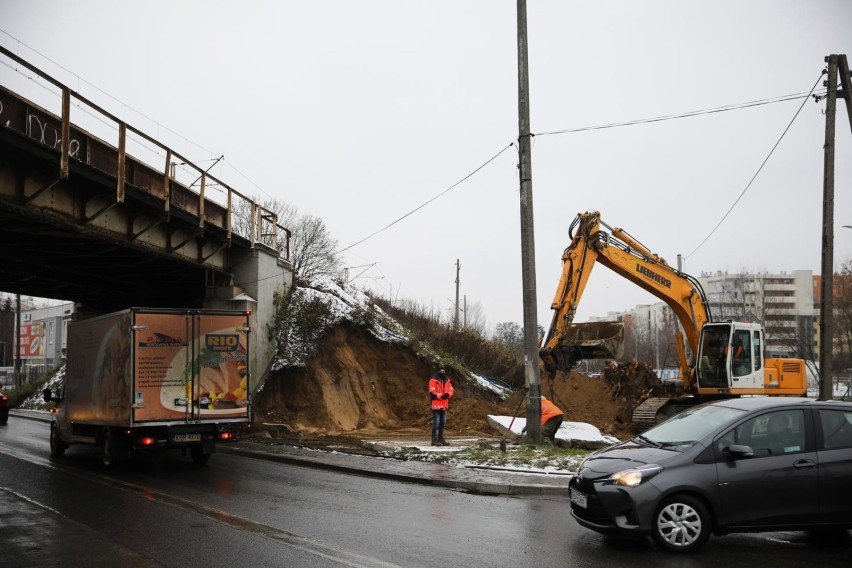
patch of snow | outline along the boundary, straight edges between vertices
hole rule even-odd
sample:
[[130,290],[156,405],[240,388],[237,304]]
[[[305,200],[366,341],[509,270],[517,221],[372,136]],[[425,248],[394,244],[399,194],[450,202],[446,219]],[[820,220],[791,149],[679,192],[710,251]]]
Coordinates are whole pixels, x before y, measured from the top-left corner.
[[22,402],[19,408],[24,409],[31,409],[35,410],[42,409],[44,402],[42,391],[46,388],[50,388],[56,395],[64,383],[65,373],[66,367],[63,365],[48,382],[46,382],[40,390],[29,397]]
[[[617,438],[602,434],[599,429],[589,423],[563,421],[556,434],[556,442],[559,446],[591,449],[604,447],[620,442]],[[509,439],[515,441],[519,440],[526,426],[526,418],[517,417],[488,415],[487,422]]]
[[331,317],[323,321],[323,327],[311,329],[309,337],[290,332],[285,352],[277,357],[273,365],[273,371],[288,366],[304,366],[312,351],[317,337],[330,327],[346,320],[366,326],[375,337],[386,342],[406,343],[409,338],[404,328],[378,306],[362,291],[341,286],[329,278],[322,278],[307,286],[297,288],[294,293],[307,303],[318,302],[328,306]]
[[510,396],[513,392],[510,386],[502,381],[481,375],[471,373],[474,380],[478,385],[484,389],[495,393],[500,396],[501,400],[504,400]]

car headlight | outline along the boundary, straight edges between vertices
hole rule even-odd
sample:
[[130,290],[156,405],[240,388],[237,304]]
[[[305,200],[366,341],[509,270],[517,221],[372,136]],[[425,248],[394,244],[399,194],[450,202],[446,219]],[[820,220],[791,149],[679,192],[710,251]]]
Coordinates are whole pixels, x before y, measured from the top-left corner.
[[607,480],[608,483],[627,487],[635,487],[658,474],[663,469],[662,466],[655,464],[649,464],[638,468],[634,468],[620,471],[611,475]]

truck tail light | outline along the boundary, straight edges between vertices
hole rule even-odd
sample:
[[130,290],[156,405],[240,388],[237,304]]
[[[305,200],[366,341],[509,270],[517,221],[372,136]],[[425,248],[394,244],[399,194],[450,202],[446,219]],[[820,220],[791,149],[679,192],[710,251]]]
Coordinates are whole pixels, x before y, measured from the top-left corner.
[[143,437],[138,440],[138,444],[141,446],[148,446],[156,444],[156,438],[152,437]]
[[235,438],[237,436],[232,432],[225,431],[223,432],[218,433],[218,438],[221,440],[230,440]]

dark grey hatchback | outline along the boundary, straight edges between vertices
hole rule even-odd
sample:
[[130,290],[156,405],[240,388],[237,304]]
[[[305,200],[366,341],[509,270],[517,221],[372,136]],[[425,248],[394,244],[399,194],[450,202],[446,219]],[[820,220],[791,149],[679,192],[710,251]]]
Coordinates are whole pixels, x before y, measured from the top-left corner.
[[693,407],[631,439],[594,453],[585,460],[570,483],[571,514],[582,526],[606,534],[614,533],[648,535],[664,550],[693,553],[704,545],[711,534],[787,530],[852,529],[852,403],[794,398],[773,398],[765,397],[724,400]]

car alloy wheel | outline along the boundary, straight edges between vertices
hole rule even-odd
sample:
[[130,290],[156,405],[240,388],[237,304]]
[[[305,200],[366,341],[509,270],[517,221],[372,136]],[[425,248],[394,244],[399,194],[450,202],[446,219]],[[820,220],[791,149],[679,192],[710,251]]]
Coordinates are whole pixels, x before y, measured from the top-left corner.
[[652,529],[653,540],[664,549],[676,552],[694,552],[705,544],[710,534],[710,518],[706,508],[699,500],[685,495],[668,498],[660,507],[655,517]]

